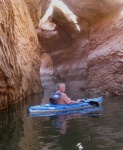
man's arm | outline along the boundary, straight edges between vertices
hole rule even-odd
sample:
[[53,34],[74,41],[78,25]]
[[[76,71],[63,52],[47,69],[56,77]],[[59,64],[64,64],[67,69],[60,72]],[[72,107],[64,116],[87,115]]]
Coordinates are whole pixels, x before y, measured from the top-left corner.
[[64,93],[62,93],[62,97],[61,98],[66,102],[64,103],[70,104],[79,103],[80,101],[81,100],[74,101],[70,100],[70,98]]

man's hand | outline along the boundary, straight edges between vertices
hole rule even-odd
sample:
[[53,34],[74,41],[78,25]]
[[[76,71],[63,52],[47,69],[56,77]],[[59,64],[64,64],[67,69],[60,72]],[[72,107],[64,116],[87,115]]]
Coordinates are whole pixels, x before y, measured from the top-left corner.
[[77,99],[78,104],[81,100],[79,99]]

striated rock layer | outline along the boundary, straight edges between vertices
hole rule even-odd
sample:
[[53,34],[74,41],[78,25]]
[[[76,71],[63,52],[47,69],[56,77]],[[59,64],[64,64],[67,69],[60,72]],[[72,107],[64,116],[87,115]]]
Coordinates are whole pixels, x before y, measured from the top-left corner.
[[38,40],[33,24],[33,23],[26,5],[24,0],[19,1],[13,0],[1,0],[0,5],[0,110],[6,108],[10,105],[16,103],[20,101],[25,97],[33,93],[37,93],[42,91],[42,88],[39,75],[40,59],[40,54]]

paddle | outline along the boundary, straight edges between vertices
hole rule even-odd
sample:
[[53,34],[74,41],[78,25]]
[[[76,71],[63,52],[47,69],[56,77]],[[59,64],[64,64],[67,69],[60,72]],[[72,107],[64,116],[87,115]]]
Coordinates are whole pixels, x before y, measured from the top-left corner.
[[81,102],[86,103],[88,103],[93,106],[98,107],[99,107],[99,103],[94,101],[86,101],[86,99],[81,99],[80,98]]
[[[79,102],[88,103],[91,105],[95,107],[99,107],[99,103],[94,101],[89,101],[87,100],[86,102],[86,99],[80,99],[81,101]],[[49,98],[50,103],[53,104],[58,104],[55,102],[57,101],[52,98]],[[71,100],[72,100],[72,99],[71,98]]]

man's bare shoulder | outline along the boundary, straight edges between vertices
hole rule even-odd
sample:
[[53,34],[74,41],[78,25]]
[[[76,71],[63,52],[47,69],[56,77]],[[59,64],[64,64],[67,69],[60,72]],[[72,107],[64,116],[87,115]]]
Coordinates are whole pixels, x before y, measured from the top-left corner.
[[64,93],[61,93],[63,97],[64,96],[68,96]]

